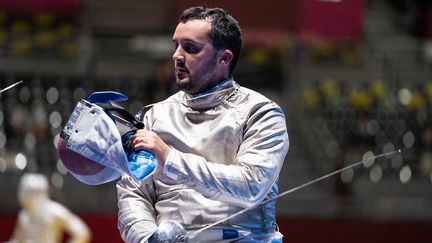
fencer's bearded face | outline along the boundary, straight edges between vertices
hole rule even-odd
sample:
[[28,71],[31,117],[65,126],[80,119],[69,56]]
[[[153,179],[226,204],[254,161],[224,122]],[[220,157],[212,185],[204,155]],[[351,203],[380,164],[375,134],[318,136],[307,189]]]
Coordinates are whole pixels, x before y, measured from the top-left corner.
[[204,20],[190,20],[186,22],[178,24],[173,36],[173,41],[175,49],[173,56],[175,67],[175,73],[177,86],[182,90],[190,94],[197,93],[209,89],[217,84],[225,78],[223,68],[218,64],[221,57],[221,51],[215,49],[208,34],[211,29],[211,22]]

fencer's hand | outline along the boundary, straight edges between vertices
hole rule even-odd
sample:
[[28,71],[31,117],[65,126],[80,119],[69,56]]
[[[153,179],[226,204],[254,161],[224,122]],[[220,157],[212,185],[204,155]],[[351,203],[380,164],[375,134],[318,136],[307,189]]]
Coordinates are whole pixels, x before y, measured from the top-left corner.
[[159,164],[163,166],[165,161],[166,160],[171,149],[155,132],[142,129],[136,131],[132,138],[131,142],[129,146],[130,149],[138,150],[143,149],[153,153],[158,160]]
[[148,242],[151,243],[177,243],[184,242],[184,237],[186,234],[186,232],[182,226],[178,223],[172,220],[167,220],[161,222],[158,228],[150,238],[149,238]]

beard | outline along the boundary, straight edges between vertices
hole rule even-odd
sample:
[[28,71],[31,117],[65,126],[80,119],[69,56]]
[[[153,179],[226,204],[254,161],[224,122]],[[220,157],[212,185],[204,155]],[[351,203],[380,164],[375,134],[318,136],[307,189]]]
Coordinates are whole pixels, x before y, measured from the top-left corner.
[[214,71],[217,63],[217,53],[215,53],[213,57],[208,59],[206,62],[200,65],[201,67],[195,72],[181,73],[176,76],[176,81],[177,87],[181,90],[185,91],[186,93],[193,94],[201,92],[209,89],[218,84],[221,80],[218,79],[218,74]]

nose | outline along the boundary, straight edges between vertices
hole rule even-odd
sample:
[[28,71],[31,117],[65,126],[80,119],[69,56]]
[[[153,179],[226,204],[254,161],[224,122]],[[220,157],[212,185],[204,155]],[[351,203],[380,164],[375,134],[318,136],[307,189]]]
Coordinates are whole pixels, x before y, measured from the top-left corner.
[[172,57],[173,59],[176,63],[180,63],[184,62],[184,55],[182,53],[181,46],[178,46],[175,51]]

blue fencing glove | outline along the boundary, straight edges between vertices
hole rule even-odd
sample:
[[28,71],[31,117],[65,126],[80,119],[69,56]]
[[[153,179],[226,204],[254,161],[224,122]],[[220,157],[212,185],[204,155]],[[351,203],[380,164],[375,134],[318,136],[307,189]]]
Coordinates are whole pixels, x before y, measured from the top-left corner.
[[122,137],[123,147],[126,153],[128,161],[128,166],[130,173],[135,179],[139,180],[143,179],[154,172],[158,166],[158,162],[156,157],[150,152],[146,150],[130,150],[128,147],[131,138],[136,131],[135,130],[125,133]]

